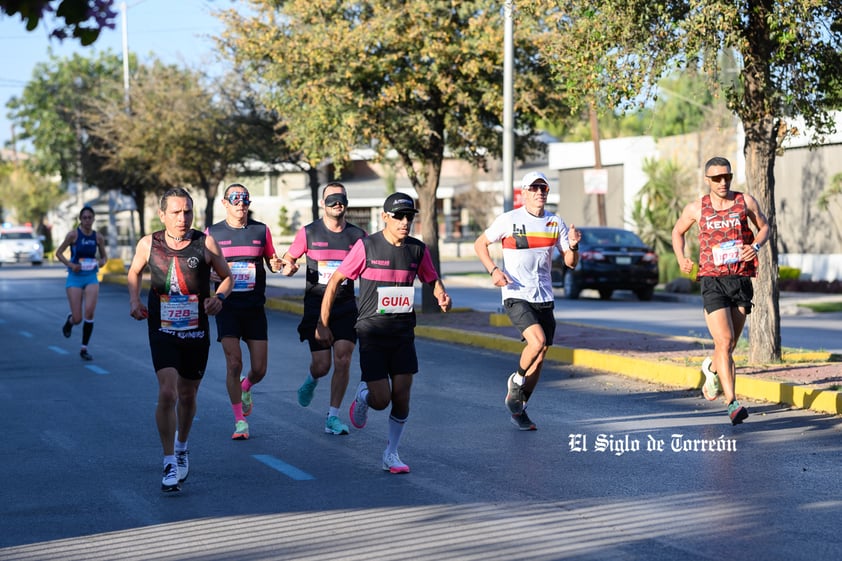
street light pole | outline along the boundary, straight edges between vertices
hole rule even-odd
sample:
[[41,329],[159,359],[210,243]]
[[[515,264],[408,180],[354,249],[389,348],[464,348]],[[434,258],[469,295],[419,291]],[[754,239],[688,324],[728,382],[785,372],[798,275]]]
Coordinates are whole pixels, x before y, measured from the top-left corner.
[[503,150],[502,161],[504,204],[504,211],[513,210],[514,163],[514,96],[513,91],[514,63],[513,18],[514,0],[506,0],[504,8],[504,76],[503,99]]
[[125,112],[130,113],[130,93],[129,70],[128,30],[127,4],[124,0],[120,5],[122,14],[122,41],[123,75],[124,97]]

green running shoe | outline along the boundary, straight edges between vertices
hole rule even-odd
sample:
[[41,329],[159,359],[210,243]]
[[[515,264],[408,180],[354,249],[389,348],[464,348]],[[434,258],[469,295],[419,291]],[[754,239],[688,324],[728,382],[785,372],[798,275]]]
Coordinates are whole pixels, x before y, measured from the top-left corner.
[[235,430],[232,436],[233,440],[249,440],[249,428],[248,423],[244,420],[241,421],[237,421],[235,426]]
[[[252,393],[250,389],[249,391],[242,391],[241,397],[242,409],[244,416],[248,416],[252,413],[253,405]],[[245,378],[241,378],[241,382]]]

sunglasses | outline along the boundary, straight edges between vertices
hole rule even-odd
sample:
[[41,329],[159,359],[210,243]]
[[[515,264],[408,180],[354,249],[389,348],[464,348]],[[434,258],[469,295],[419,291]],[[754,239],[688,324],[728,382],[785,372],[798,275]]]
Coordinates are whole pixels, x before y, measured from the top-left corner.
[[237,203],[241,203],[245,206],[249,206],[251,201],[250,202],[249,194],[244,192],[237,192],[227,195],[226,200],[232,205],[237,205]]
[[398,212],[396,213],[387,213],[394,219],[397,221],[403,221],[405,218],[410,224],[415,219],[415,213]]
[[711,176],[705,176],[709,179],[714,183],[729,182],[733,179],[733,173],[725,173],[727,174],[722,174]]
[[347,197],[343,194],[339,193],[335,193],[327,196],[324,201],[325,207],[331,208],[336,206],[340,206],[348,207],[348,201]]
[[536,192],[547,193],[549,190],[549,186],[544,184],[533,184],[525,188],[528,192]]

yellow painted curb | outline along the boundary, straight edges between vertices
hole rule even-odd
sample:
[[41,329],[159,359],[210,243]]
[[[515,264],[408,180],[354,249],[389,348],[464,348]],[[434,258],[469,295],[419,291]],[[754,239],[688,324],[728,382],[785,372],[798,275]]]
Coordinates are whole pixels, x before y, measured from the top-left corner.
[[[548,349],[547,360],[559,362],[680,388],[701,388],[704,378],[697,367],[658,362],[598,351],[553,346]],[[738,374],[736,378],[737,393],[742,397],[790,405],[798,408],[836,415],[842,414],[842,392],[811,388]],[[421,337],[516,354],[520,354],[523,348],[523,342],[508,337],[489,334],[462,331],[457,329],[426,326],[416,326],[416,334]]]
[[291,313],[299,315],[302,315],[304,307],[303,301],[272,298],[267,298],[265,307],[273,310]]

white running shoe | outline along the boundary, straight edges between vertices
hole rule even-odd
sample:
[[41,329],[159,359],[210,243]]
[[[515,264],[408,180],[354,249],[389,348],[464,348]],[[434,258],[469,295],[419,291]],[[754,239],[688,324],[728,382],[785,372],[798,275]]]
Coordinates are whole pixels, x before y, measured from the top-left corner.
[[189,452],[188,450],[178,451],[178,449],[175,453],[177,466],[178,480],[179,483],[183,483],[187,479],[189,472],[189,460],[188,456]]
[[703,396],[710,401],[714,401],[722,392],[722,388],[717,373],[711,369],[712,363],[712,359],[708,357],[704,359],[701,369],[706,379],[702,387]]
[[178,471],[175,464],[167,464],[163,470],[163,477],[161,487],[162,492],[171,492],[180,491],[180,488],[178,480]]
[[515,383],[514,378],[517,374],[516,371],[509,376],[507,384],[507,394],[505,400],[505,405],[513,416],[519,414],[523,411],[525,399],[522,386]]
[[397,452],[388,453],[384,450],[382,467],[384,471],[388,471],[393,474],[410,473],[410,467],[401,461]]
[[367,414],[369,406],[366,400],[360,397],[361,392],[367,389],[367,384],[363,380],[358,386],[354,401],[351,403],[349,414],[350,420],[353,426],[358,429],[362,429],[366,425],[367,419]]

